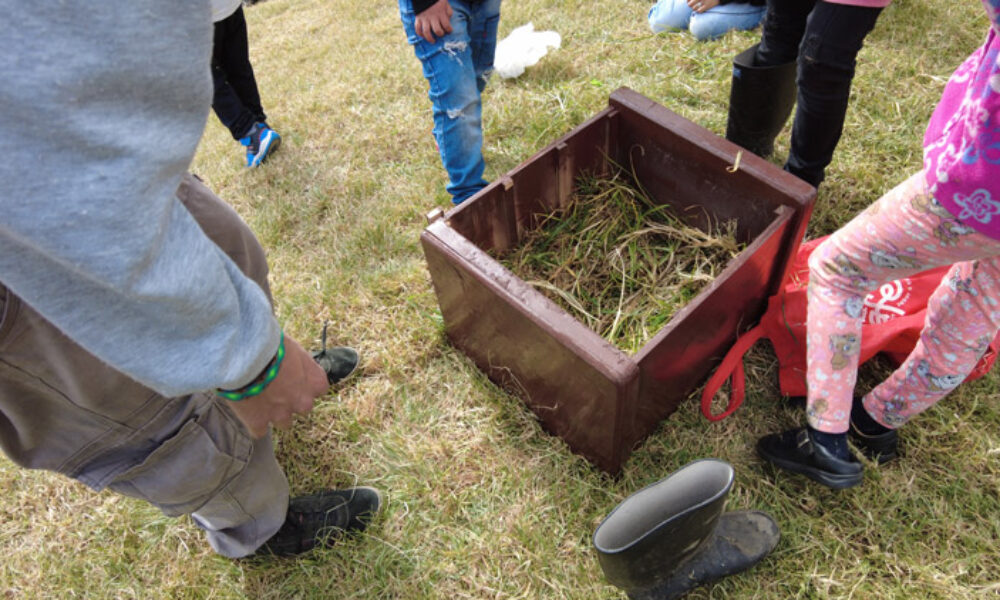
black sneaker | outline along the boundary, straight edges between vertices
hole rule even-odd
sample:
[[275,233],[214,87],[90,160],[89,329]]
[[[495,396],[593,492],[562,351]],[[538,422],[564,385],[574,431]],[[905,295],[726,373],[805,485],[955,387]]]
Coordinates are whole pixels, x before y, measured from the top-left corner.
[[780,468],[804,475],[833,489],[842,489],[852,487],[861,483],[863,478],[863,465],[852,455],[846,460],[838,458],[820,444],[814,443],[807,428],[803,427],[778,434],[772,434],[759,439],[757,446],[758,455]]
[[381,505],[381,497],[378,491],[369,487],[356,487],[343,490],[325,490],[315,494],[297,497],[290,500],[285,521],[281,528],[256,551],[257,555],[291,556],[306,552],[317,546],[332,546],[345,532],[362,530],[369,524]]
[[852,418],[849,433],[851,440],[868,459],[880,464],[884,464],[898,457],[898,430],[891,430],[878,434],[866,434],[857,427]]
[[[864,455],[868,459],[879,464],[884,464],[898,457],[898,430],[891,430],[876,434],[867,434],[861,431],[855,422],[855,413],[856,407],[852,405],[849,433],[850,439]],[[807,404],[806,397],[802,396],[793,396],[788,398],[789,405],[795,408],[800,408],[804,410]],[[861,398],[856,397],[854,402],[855,406]]]
[[340,382],[355,372],[359,364],[360,360],[358,352],[352,348],[344,346],[326,348],[327,324],[324,324],[322,335],[322,350],[313,353],[313,359],[323,368],[327,375],[328,381],[331,385]]

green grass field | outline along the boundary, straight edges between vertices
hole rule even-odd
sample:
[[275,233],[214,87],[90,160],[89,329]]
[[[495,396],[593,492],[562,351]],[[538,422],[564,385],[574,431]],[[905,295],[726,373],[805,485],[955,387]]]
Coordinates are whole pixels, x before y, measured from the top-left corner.
[[[322,400],[312,413],[275,438],[294,493],[363,482],[387,493],[387,507],[367,533],[298,560],[231,561],[214,555],[190,519],[167,519],[146,505],[0,460],[0,597],[9,598],[589,599],[626,597],[605,582],[589,540],[601,518],[627,495],[694,459],[713,455],[733,463],[737,477],[728,507],[769,510],[784,533],[776,552],[751,571],[694,592],[692,598],[972,599],[1000,596],[1000,427],[997,374],[964,386],[902,430],[903,459],[885,466],[868,465],[864,486],[839,493],[764,466],[752,450],[758,436],[799,423],[802,417],[778,396],[776,361],[765,343],[748,356],[748,394],[743,408],[720,424],[705,421],[693,400],[685,404],[635,451],[618,478],[602,474],[543,431],[519,400],[495,386],[444,339],[442,321],[418,242],[429,209],[448,206],[444,174],[431,138],[430,106],[419,64],[405,41],[395,3],[336,0],[269,0],[247,9],[253,59],[269,120],[285,139],[280,151],[260,170],[244,170],[240,148],[212,115],[192,169],[247,219],[268,251],[279,318],[292,336],[315,346],[325,320],[334,342],[354,344],[364,356],[363,373]],[[686,34],[650,35],[644,16],[651,4],[634,0],[506,0],[500,36],[526,22],[561,33],[564,44],[516,80],[492,80],[484,95],[487,177],[495,179],[603,108],[611,91],[626,85],[720,135],[725,132],[731,57],[759,39],[759,32],[732,33],[715,42],[699,43]],[[809,236],[826,234],[920,167],[923,128],[951,71],[981,42],[987,24],[979,1],[897,0],[884,13],[861,54],[843,138],[820,193]],[[780,164],[788,147],[787,127],[773,161]],[[866,380],[885,371],[866,367]]]

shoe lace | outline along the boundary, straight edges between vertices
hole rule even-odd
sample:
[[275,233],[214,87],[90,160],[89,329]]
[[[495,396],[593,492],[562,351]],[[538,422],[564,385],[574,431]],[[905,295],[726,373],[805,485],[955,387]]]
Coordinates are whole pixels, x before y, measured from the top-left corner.
[[327,337],[327,332],[329,321],[325,321],[323,327],[321,335],[321,353],[325,353],[327,347],[326,343]]
[[260,126],[255,125],[248,135],[249,141],[247,145],[247,150],[248,154],[256,155],[259,151],[261,134],[263,130]]

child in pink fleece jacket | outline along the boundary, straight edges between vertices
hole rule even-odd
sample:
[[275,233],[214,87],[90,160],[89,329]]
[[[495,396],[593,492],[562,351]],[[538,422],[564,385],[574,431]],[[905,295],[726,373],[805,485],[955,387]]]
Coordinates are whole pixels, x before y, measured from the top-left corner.
[[[817,248],[811,256],[807,329],[808,426],[762,438],[757,447],[762,457],[780,467],[801,473],[836,489],[861,483],[861,465],[846,447],[846,436],[849,429],[862,450],[883,462],[896,456],[896,429],[940,400],[968,376],[1000,328],[1000,61],[999,0],[981,0],[992,23],[984,43],[952,74],[924,136],[924,167],[864,211]],[[864,396],[854,397],[861,329],[859,311],[864,296],[882,284],[949,263],[953,267],[929,300],[927,321],[916,346],[904,363],[887,379]]]

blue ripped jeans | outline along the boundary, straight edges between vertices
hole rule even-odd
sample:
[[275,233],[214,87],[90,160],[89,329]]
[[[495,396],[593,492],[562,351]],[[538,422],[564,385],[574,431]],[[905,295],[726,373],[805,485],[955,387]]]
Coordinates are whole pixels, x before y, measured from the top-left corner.
[[429,96],[433,108],[434,134],[444,166],[449,176],[447,190],[452,196],[453,203],[458,204],[488,185],[483,178],[484,167],[481,107],[481,94],[492,71],[500,12],[501,0],[449,0],[453,11],[451,22],[453,31],[431,44],[416,34],[414,26],[415,16],[411,0],[399,0],[400,15],[407,37],[423,67],[423,72],[429,84]]

